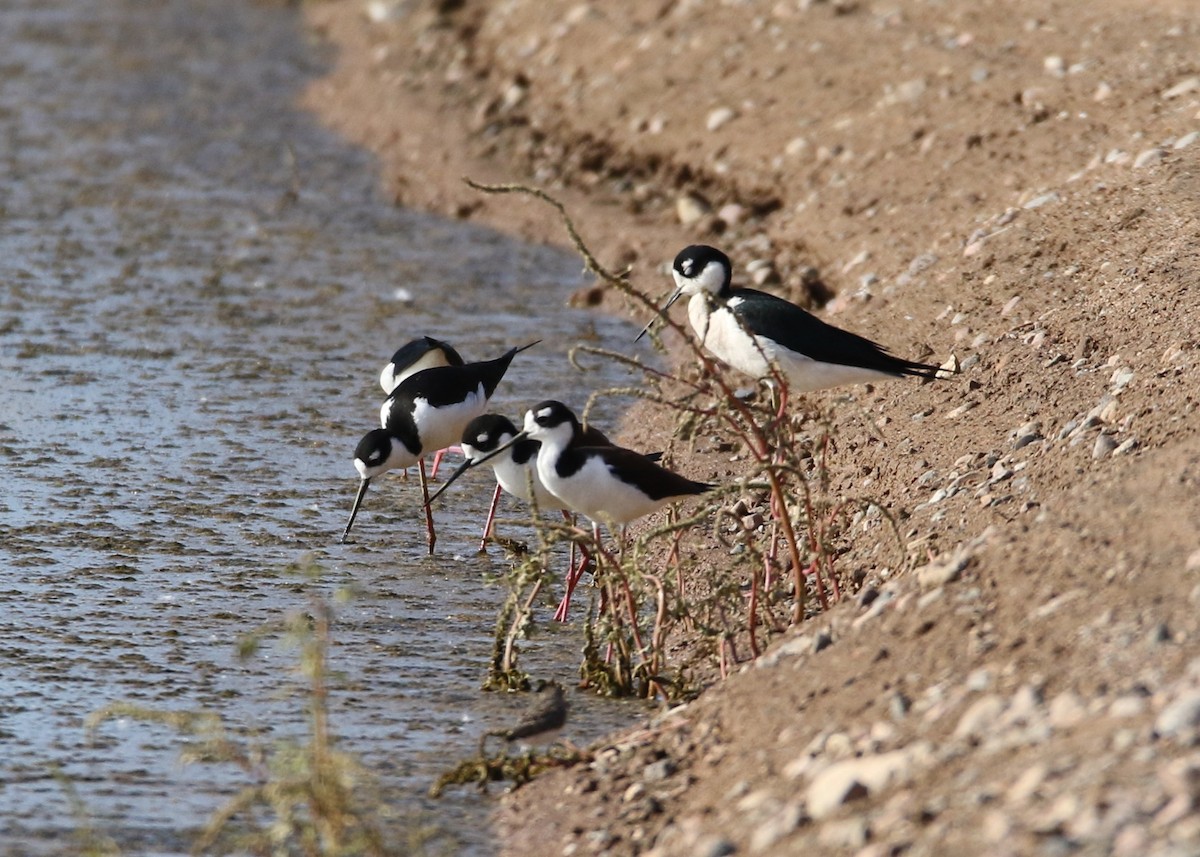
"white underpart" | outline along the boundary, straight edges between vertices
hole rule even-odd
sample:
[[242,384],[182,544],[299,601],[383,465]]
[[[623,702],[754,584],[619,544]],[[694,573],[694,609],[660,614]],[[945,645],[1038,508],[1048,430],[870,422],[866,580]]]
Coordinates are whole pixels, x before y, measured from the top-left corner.
[[727,305],[715,305],[707,293],[701,292],[692,295],[688,305],[689,321],[706,350],[728,365],[754,378],[769,378],[769,361],[774,361],[788,381],[791,392],[806,392],[844,385],[894,379],[895,375],[872,369],[816,361],[802,354],[795,353],[764,336],[750,336],[729,307],[736,307],[741,299],[734,296]]
[[383,368],[380,375],[380,384],[385,394],[389,394],[405,379],[425,369],[449,365],[443,352],[439,349],[432,349],[415,362],[397,374],[393,374],[394,370],[394,364],[390,363]]
[[[564,508],[563,503],[542,485],[536,469],[536,457],[523,465],[514,461],[510,453],[505,452],[486,462],[493,468],[496,479],[504,491],[527,503],[531,500],[529,490],[531,483],[536,495],[536,502],[539,509],[555,510]],[[479,460],[487,455],[468,444],[462,444],[464,455],[471,460]],[[503,433],[498,440],[500,446],[513,439],[511,434]]]
[[539,426],[527,415],[525,427],[529,435],[542,443],[537,459],[537,471],[542,484],[561,501],[564,508],[584,515],[594,521],[612,526],[624,524],[657,510],[671,499],[655,500],[648,497],[639,490],[617,478],[599,456],[589,458],[585,466],[567,478],[560,478],[557,474],[555,464],[571,439],[571,427],[565,424],[548,430]]
[[462,401],[442,407],[434,408],[423,398],[419,398],[414,401],[413,418],[418,428],[422,453],[429,453],[459,444],[464,429],[469,422],[484,413],[488,401],[484,385],[479,383],[476,390],[467,395]]

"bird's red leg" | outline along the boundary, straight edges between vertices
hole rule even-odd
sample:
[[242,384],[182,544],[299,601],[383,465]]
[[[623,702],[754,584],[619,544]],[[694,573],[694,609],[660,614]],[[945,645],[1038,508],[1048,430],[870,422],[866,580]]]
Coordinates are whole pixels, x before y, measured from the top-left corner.
[[418,462],[420,480],[424,504],[424,508],[427,530],[428,552],[431,556],[434,552],[434,547],[436,543],[436,537],[431,508],[429,502],[428,484],[423,457]]

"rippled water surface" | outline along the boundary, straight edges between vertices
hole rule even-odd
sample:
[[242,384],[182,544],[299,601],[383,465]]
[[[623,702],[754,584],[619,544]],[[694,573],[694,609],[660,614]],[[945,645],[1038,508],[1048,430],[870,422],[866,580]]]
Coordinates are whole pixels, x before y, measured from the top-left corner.
[[[481,731],[508,722],[527,701],[481,693],[501,587],[485,581],[505,570],[502,557],[473,554],[488,487],[481,476],[439,508],[439,553],[426,558],[415,480],[383,479],[371,490],[350,546],[337,544],[358,481],[350,463],[355,442],[378,418],[377,370],[396,347],[419,333],[443,336],[477,359],[540,337],[542,343],[516,359],[494,402],[510,415],[551,394],[582,405],[583,391],[623,379],[576,373],[565,360],[566,348],[583,339],[618,348],[631,337],[627,326],[563,307],[566,295],[580,284],[577,259],[471,227],[397,210],[381,196],[374,162],[292,106],[299,91],[333,60],[286,9],[238,0],[10,0],[5,5],[0,68],[0,460],[0,854],[77,854],[73,834],[88,822],[130,854],[187,852],[195,831],[247,779],[230,766],[179,764],[183,740],[169,728],[116,719],[88,738],[83,717],[109,702],[126,701],[161,710],[209,709],[267,741],[305,733],[293,651],[271,640],[249,661],[235,656],[241,636],[348,586],[354,597],[335,608],[333,722],[342,744],[376,773],[390,802],[452,832],[461,853],[487,853],[486,802],[470,790],[431,802],[424,792],[446,764],[471,752]],[[539,676],[571,680],[581,640],[571,627],[549,630],[528,648],[526,664]],[[568,736],[584,741],[638,714],[637,708],[576,697]],[[316,584],[294,570],[312,561],[322,570]]]

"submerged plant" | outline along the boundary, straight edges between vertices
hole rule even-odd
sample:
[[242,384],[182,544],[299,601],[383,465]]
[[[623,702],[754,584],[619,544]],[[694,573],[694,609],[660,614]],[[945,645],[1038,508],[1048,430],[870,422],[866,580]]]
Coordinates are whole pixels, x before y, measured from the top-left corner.
[[232,852],[260,855],[370,855],[411,854],[421,848],[427,833],[411,826],[400,834],[408,841],[398,843],[385,836],[383,824],[392,815],[380,798],[371,776],[353,755],[338,748],[329,717],[329,671],[328,658],[333,610],[329,602],[313,595],[307,611],[297,611],[283,621],[261,629],[242,640],[240,655],[249,658],[265,637],[281,633],[299,651],[297,671],[303,680],[308,729],[302,739],[277,741],[269,747],[231,731],[218,713],[207,711],[163,711],[122,702],[114,703],[88,715],[87,729],[94,731],[113,718],[126,718],[167,726],[190,741],[182,756],[184,763],[211,762],[235,765],[250,781],[211,816],[193,847],[193,853]]

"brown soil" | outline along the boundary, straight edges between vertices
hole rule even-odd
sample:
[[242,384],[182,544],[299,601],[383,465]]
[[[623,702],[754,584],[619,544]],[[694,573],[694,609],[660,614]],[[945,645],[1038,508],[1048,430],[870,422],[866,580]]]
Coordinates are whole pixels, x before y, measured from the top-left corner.
[[[531,182],[556,194],[606,265],[631,265],[634,282],[651,293],[671,287],[660,267],[688,242],[720,245],[745,275],[750,260],[766,260],[767,286],[798,301],[812,298],[803,270],[814,267],[835,297],[819,313],[915,359],[959,358],[962,374],[935,384],[900,382],[817,395],[838,421],[830,487],[835,496],[875,498],[899,521],[904,550],[877,518],[858,525],[837,564],[857,593],[779,638],[764,657],[643,732],[615,740],[594,765],[554,773],[513,794],[499,816],[507,854],[717,854],[1200,853],[1200,759],[1194,749],[1200,718],[1200,429],[1197,421],[1200,252],[1200,21],[1190,0],[860,2],[855,0],[759,2],[520,0],[393,4],[394,19],[370,21],[360,0],[306,5],[312,27],[339,48],[337,67],[305,100],[335,128],[379,154],[398,203],[480,221],[537,241],[567,242],[557,215],[539,202],[480,196],[459,179]],[[710,479],[729,459],[700,455],[681,464],[688,474]],[[646,409],[639,438],[670,430],[671,416]]]

